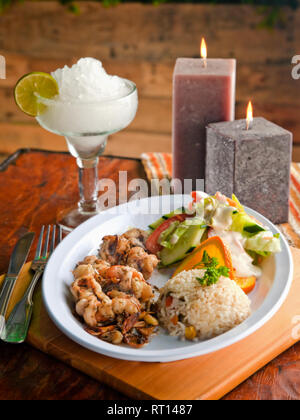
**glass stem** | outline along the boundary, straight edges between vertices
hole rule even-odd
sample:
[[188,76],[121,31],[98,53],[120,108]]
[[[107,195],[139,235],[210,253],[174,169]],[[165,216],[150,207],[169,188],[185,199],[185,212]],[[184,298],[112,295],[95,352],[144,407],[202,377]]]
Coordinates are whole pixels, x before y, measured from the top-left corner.
[[78,204],[79,210],[83,213],[95,213],[97,210],[97,201],[98,195],[97,191],[98,175],[98,157],[92,159],[84,160],[86,159],[77,158],[77,162],[79,169],[79,184],[80,200]]

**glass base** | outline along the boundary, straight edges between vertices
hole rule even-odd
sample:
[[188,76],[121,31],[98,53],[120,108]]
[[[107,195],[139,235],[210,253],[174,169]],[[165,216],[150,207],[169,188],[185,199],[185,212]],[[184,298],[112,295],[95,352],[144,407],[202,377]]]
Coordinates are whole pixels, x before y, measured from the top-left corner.
[[64,233],[69,233],[78,226],[90,218],[100,213],[99,212],[99,211],[88,212],[84,212],[80,211],[78,207],[73,207],[75,208],[70,209],[66,211],[66,210],[59,212],[57,216],[57,224],[63,229]]

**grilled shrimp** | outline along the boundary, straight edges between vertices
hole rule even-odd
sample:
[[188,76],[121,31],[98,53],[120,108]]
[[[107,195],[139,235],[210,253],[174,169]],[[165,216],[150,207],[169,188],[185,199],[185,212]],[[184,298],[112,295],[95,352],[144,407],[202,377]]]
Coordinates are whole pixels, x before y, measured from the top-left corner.
[[85,311],[89,303],[88,296],[79,300],[76,304],[76,312],[79,316],[83,316]]
[[84,320],[87,326],[86,330],[97,337],[115,344],[119,344],[123,341],[134,347],[139,347],[147,342],[155,327],[149,327],[145,320],[139,321],[142,313],[146,314],[147,308],[151,303],[153,293],[151,285],[147,283],[144,277],[149,278],[158,262],[156,256],[148,254],[145,250],[145,243],[148,233],[138,229],[132,229],[122,235],[109,235],[104,237],[99,252],[99,256],[92,255],[85,258],[77,266],[73,272],[74,276],[74,281],[71,287],[71,291],[76,301],[76,311]]
[[94,263],[93,267],[100,276],[105,277],[106,273],[106,271],[110,268],[110,264],[107,262],[103,260],[99,259],[97,259]]
[[94,296],[90,296],[85,303],[84,309],[82,315],[87,325],[94,328],[101,323],[111,320],[114,320],[116,314],[121,314],[125,313],[129,315],[137,313],[140,311],[140,303],[132,296],[127,295],[120,297],[115,297],[111,299],[101,302]]
[[109,235],[104,237],[99,252],[99,256],[110,264],[112,265],[119,264],[126,259],[126,255],[130,249],[130,243],[125,237],[121,237],[117,235]]
[[143,275],[134,268],[128,266],[118,265],[114,265],[107,270],[106,274],[106,278],[109,279],[117,279],[124,282],[131,282],[132,278],[137,278],[143,281],[144,281],[143,276]]
[[72,285],[70,289],[73,296],[76,301],[83,299],[87,299],[89,296],[94,295],[94,293],[92,289],[81,287],[78,285],[78,281],[75,281]]
[[[112,306],[112,300],[105,295],[105,299],[101,301],[95,295],[91,295],[84,303],[79,309],[83,308],[82,315],[87,325],[91,327],[96,328],[99,323],[114,319],[115,315]],[[76,310],[78,305],[80,301],[76,304]]]
[[114,283],[116,283],[118,288],[123,291],[131,293],[138,299],[144,302],[149,300],[153,297],[152,286],[145,281],[142,274],[132,267],[116,265],[107,270],[106,275],[106,279],[110,279]]
[[[88,296],[93,292],[99,299],[105,299],[106,295],[103,292],[100,284],[96,280],[94,275],[94,271],[92,268],[92,274],[90,274],[91,270],[89,269],[93,266],[84,266],[82,265],[77,267],[74,271],[75,280],[71,287],[71,291],[75,299],[80,299],[84,298]],[[78,275],[85,274],[83,273],[89,274],[88,276],[76,277]]]
[[125,238],[130,241],[130,246],[133,247],[139,246],[145,249],[145,244],[148,237],[148,233],[147,232],[140,229],[134,228],[129,230],[122,235],[121,234],[121,238]]
[[94,275],[94,270],[92,265],[90,264],[84,264],[82,263],[78,265],[73,272],[74,278],[77,279],[90,277]]
[[[146,280],[150,278],[159,261],[156,256],[146,252],[145,245],[148,234],[147,232],[140,229],[133,228],[126,232],[120,236],[116,235],[104,236],[99,252],[100,258],[112,265],[127,265],[137,269],[137,270],[141,272]],[[92,265],[96,265],[95,261]]]
[[97,296],[91,295],[87,300],[87,304],[84,310],[82,315],[87,325],[91,326],[92,327],[96,327],[98,323],[96,317],[96,315],[98,310],[99,302],[96,297]]
[[[87,265],[91,265],[94,271],[95,271],[102,276],[104,276],[106,271],[110,266],[110,264],[106,261],[98,258],[97,256],[93,255],[91,256],[87,256],[83,261],[78,264],[77,268],[81,267],[83,264],[83,266]],[[75,268],[74,275],[77,274],[75,273],[76,269]],[[80,273],[82,269],[79,269]]]
[[125,313],[129,315],[135,314],[139,313],[141,309],[141,305],[137,299],[133,296],[126,295],[126,297],[116,297],[112,299],[112,308],[115,314],[121,314]]
[[[89,295],[89,294],[93,294],[90,286],[90,281],[94,280],[93,279],[93,276],[89,274],[85,277],[76,277],[77,274],[79,274],[79,270],[75,269],[74,272],[75,280],[72,284],[70,289],[72,294],[76,300],[80,299]],[[88,271],[82,271],[88,274]]]
[[133,247],[129,252],[127,256],[127,264],[132,267],[141,272],[146,280],[150,278],[159,261],[157,257],[153,254],[148,254],[143,248],[139,247]]
[[71,289],[74,295],[78,300],[76,304],[76,312],[83,317],[87,325],[91,327],[95,327],[100,323],[115,319],[115,314],[120,314],[124,313],[129,314],[137,313],[141,310],[141,305],[138,300],[134,297],[121,292],[115,291],[110,297],[103,292],[101,286],[93,279],[89,279],[89,281],[84,283],[84,288],[82,285],[83,279],[79,279],[74,282]]
[[97,259],[98,257],[94,255],[89,256],[85,257],[83,261],[78,264],[78,266],[82,265],[86,265],[90,264],[93,265]]

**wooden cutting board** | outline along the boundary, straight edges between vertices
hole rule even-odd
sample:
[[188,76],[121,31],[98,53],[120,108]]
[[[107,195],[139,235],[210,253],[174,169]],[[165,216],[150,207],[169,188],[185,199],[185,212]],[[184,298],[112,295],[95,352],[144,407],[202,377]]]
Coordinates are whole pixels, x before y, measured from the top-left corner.
[[[96,354],[81,347],[64,336],[54,325],[49,318],[43,305],[41,295],[41,287],[37,289],[34,298],[34,312],[27,342],[36,348],[74,367],[90,376],[111,386],[135,399],[167,399],[171,400],[218,399],[230,391],[251,375],[300,339],[300,250],[292,248],[292,252],[295,266],[293,283],[288,297],[276,315],[260,329],[245,339],[231,346],[211,354],[181,361],[166,363],[148,363],[123,361]],[[31,278],[29,270],[30,265],[26,264],[22,271],[9,306],[8,313],[23,294]],[[3,280],[3,275],[0,279],[0,286]]]

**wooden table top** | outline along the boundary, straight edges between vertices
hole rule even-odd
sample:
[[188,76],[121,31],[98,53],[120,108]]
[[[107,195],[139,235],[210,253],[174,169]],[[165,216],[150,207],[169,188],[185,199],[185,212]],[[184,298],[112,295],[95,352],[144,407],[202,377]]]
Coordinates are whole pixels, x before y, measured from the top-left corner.
[[[32,150],[21,150],[0,165],[0,197],[2,205],[0,209],[0,222],[2,238],[0,245],[0,273],[4,273],[7,269],[10,255],[17,240],[28,230],[38,232],[43,224],[54,223],[57,212],[75,204],[78,198],[77,171],[75,160],[69,154]],[[15,346],[0,342],[0,399],[79,399],[128,399],[124,395],[92,379],[72,368],[48,356],[25,344]],[[300,399],[300,342],[270,363],[230,393],[224,399],[230,400],[243,399]],[[99,164],[99,177],[118,180],[118,170],[128,171],[128,181],[134,178],[146,178],[140,160],[109,157],[102,157]]]

